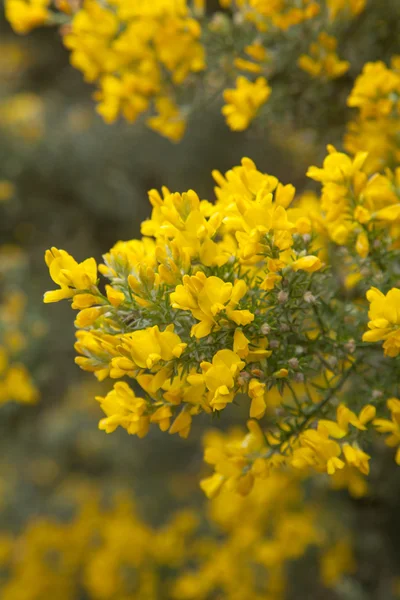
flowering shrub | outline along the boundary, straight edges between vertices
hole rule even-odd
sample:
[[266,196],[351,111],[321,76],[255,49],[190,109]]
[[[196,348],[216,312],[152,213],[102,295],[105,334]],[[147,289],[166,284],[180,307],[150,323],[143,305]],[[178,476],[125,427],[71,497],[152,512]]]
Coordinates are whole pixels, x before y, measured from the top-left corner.
[[[255,120],[260,126],[279,124],[280,145],[295,157],[293,129],[302,147],[307,126],[315,157],[306,174],[311,190],[299,189],[258,168],[249,157],[226,172],[213,171],[214,194],[206,199],[194,191],[149,190],[151,214],[141,225],[141,238],[116,242],[99,263],[93,256],[80,262],[63,249],[51,247],[44,256],[54,287],[44,295],[45,304],[67,300],[75,312],[77,366],[97,378],[98,391],[71,387],[64,412],[36,418],[46,458],[56,448],[57,461],[42,459],[33,475],[40,492],[63,479],[62,467],[106,481],[109,491],[116,486],[114,476],[126,480],[134,459],[157,480],[151,492],[141,490],[143,507],[159,496],[155,517],[142,520],[127,496],[116,497],[115,507],[102,501],[100,488],[77,500],[74,517],[62,506],[53,519],[37,519],[35,508],[0,535],[0,594],[7,599],[41,600],[48,597],[106,599],[135,597],[209,600],[213,598],[282,600],[297,597],[296,571],[312,565],[311,593],[319,597],[330,587],[337,598],[363,597],[375,600],[356,585],[364,576],[360,548],[374,526],[349,523],[339,502],[350,496],[356,507],[367,506],[366,495],[386,508],[392,484],[384,485],[383,456],[400,465],[400,272],[399,61],[394,44],[400,4],[358,0],[220,0],[217,9],[200,0],[5,0],[6,15],[15,32],[24,34],[39,26],[57,25],[72,64],[95,89],[96,110],[107,123],[144,120],[150,128],[173,141],[181,140],[190,116],[217,98],[223,100],[222,113],[231,131],[245,131]],[[0,310],[0,401],[34,402],[39,395],[25,367],[15,363],[15,356],[25,347],[24,296],[6,285]],[[40,151],[42,137],[53,127],[42,97],[16,87],[0,101],[0,127]],[[194,510],[171,513],[168,496],[176,485],[180,504],[193,491],[187,481],[193,473],[202,501],[189,499]],[[85,238],[85,253],[93,241],[87,224],[98,198],[84,177],[89,217],[70,242]],[[147,464],[146,453],[131,452],[126,433],[142,438],[136,447],[151,446],[160,464],[156,475]],[[108,437],[82,426],[94,395],[103,414],[98,426]],[[67,113],[71,129],[84,135],[92,123],[89,110]],[[7,172],[20,170],[10,161],[0,181],[0,201],[7,202],[17,190]],[[100,238],[114,239],[112,202],[102,216]],[[203,423],[204,466],[200,468],[193,446]],[[391,599],[399,585],[389,575],[377,593]],[[117,154],[105,177],[120,186]],[[325,157],[317,155],[318,135],[331,140]],[[9,47],[8,54],[22,68],[25,58]],[[71,208],[72,226],[64,231],[67,238],[81,214]],[[13,70],[0,58],[0,71],[12,78]],[[171,447],[175,471],[163,467]],[[56,379],[70,380],[65,361]],[[49,236],[65,229],[49,221]],[[94,144],[89,143],[78,157],[92,152]],[[182,454],[191,465],[177,465]],[[294,170],[288,181],[299,181]]]
[[291,562],[301,562],[305,552],[312,547],[316,553],[315,567],[316,581],[330,588],[344,576],[352,573],[355,567],[353,551],[345,528],[338,522],[335,534],[323,527],[323,513],[305,506],[299,480],[294,480],[286,474],[272,476],[268,484],[259,485],[252,496],[236,501],[229,492],[212,502],[207,514],[182,509],[156,528],[142,518],[129,494],[119,492],[110,499],[94,486],[74,494],[75,515],[68,520],[41,518],[30,521],[18,536],[5,531],[0,534],[2,571],[8,578],[0,587],[4,600],[20,597],[31,600],[55,593],[64,600],[75,599],[81,595],[94,600],[128,597],[132,594],[152,600],[172,598],[176,600],[205,599],[222,592],[227,599],[251,597],[283,598],[287,587],[287,574]]
[[[321,96],[324,86],[328,95],[342,89],[343,83],[333,87],[332,81],[343,77],[353,65],[354,72],[361,68],[366,44],[371,45],[371,35],[380,40],[375,27],[364,31],[364,13],[390,24],[398,17],[395,6],[380,7],[364,0],[220,0],[217,10],[207,10],[205,0],[141,0],[133,3],[128,0],[5,0],[6,17],[17,33],[24,34],[41,25],[59,25],[64,44],[70,52],[71,64],[82,72],[86,81],[96,84],[97,111],[109,124],[121,116],[131,123],[144,114],[150,128],[174,141],[181,139],[189,116],[215,96],[223,95],[225,104],[222,110],[229,128],[243,131],[258,115],[266,117],[267,113],[262,107],[271,99],[269,114],[273,117],[282,110],[282,99],[293,104],[291,112],[297,112],[301,105],[302,121],[315,125],[309,118],[310,101],[318,112],[325,101]],[[313,100],[307,90],[311,83],[303,73],[316,80]],[[346,36],[350,30],[353,36],[351,49],[346,47]],[[282,74],[292,82],[290,88],[281,83]],[[351,60],[342,57],[341,45]],[[354,46],[354,34],[359,35]],[[326,125],[327,118],[320,119]]]
[[[338,471],[368,475],[370,455],[366,452],[377,411],[385,413],[385,402],[396,394],[400,333],[398,271],[400,203],[394,173],[367,175],[363,170],[366,154],[358,154],[354,160],[330,147],[322,168],[310,167],[308,176],[323,183],[321,199],[315,207],[301,200],[296,203],[294,186],[281,184],[275,177],[260,172],[249,158],[224,175],[214,171],[216,202],[202,201],[192,189],[183,194],[152,190],[148,193],[153,208],[151,218],[142,224],[143,239],[117,243],[105,257],[98,271],[110,281],[101,292],[95,259],[77,263],[66,251],[54,248],[45,252],[50,275],[59,288],[45,294],[45,303],[70,298],[76,314],[78,365],[98,377],[118,380],[126,376],[139,384],[134,389],[125,381],[117,381],[107,396],[97,398],[106,415],[99,427],[110,433],[120,426],[142,438],[152,425],[187,438],[194,418],[201,413],[219,414],[238,399],[248,398],[249,432],[239,439],[217,438],[217,445],[206,446],[205,460],[215,467],[215,474],[201,483],[207,495],[212,497],[225,485],[247,495],[257,478],[264,478],[283,466],[326,473],[334,477]],[[381,363],[379,375],[370,369],[371,361]],[[383,340],[385,359],[374,342]],[[384,427],[378,418],[377,428]]]

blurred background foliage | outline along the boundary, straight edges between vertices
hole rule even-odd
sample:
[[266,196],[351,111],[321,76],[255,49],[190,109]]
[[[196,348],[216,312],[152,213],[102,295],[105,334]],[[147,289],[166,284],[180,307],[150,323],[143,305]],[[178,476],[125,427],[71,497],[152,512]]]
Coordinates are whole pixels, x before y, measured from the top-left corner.
[[[347,118],[345,99],[362,64],[368,60],[386,59],[397,51],[400,29],[399,4],[391,0],[376,0],[372,23],[368,12],[349,29],[343,54],[354,66],[338,86],[310,84],[305,73],[302,88],[294,91],[287,103],[277,93],[276,103],[289,118],[263,120],[246,133],[231,133],[220,116],[221,98],[215,99],[193,115],[182,143],[175,145],[145,128],[144,123],[106,125],[95,112],[90,87],[72,67],[55,29],[41,29],[19,38],[0,15],[0,253],[1,299],[0,323],[3,342],[13,323],[13,336],[8,335],[10,350],[28,369],[41,400],[32,404],[36,391],[25,404],[11,402],[1,405],[0,526],[4,531],[21,532],[29,519],[52,514],[67,516],[80,489],[95,489],[106,494],[121,488],[134,491],[141,512],[154,526],[164,522],[175,508],[200,506],[204,501],[197,485],[202,467],[201,433],[209,423],[208,416],[197,421],[188,441],[153,431],[142,441],[119,430],[109,437],[96,429],[101,410],[91,399],[103,389],[74,365],[73,332],[68,304],[55,304],[44,313],[41,303],[43,291],[49,288],[48,273],[43,261],[44,250],[54,245],[72,252],[78,261],[92,255],[97,259],[117,241],[137,237],[141,221],[151,213],[146,191],[166,185],[173,191],[196,190],[202,198],[212,198],[211,169],[227,170],[245,156],[253,158],[259,169],[275,175],[285,183],[291,182],[302,192],[307,165],[316,164],[324,153],[324,142],[340,143]],[[317,585],[306,569],[298,568],[293,580],[303,582],[291,590],[289,598],[389,599],[396,596],[400,534],[398,499],[400,487],[394,464],[382,452],[379,476],[371,479],[371,496],[356,500],[344,492],[331,493],[327,501],[355,534],[357,573],[330,593]],[[235,408],[218,424],[225,428],[246,418]],[[307,97],[320,96],[320,110],[311,112]],[[314,569],[312,555],[307,564]],[[386,16],[377,20],[376,12]]]

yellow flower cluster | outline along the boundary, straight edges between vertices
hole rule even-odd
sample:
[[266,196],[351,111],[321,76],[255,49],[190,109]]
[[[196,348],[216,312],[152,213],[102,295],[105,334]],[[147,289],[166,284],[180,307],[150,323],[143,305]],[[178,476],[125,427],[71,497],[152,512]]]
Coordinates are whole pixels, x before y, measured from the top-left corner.
[[361,74],[356,80],[354,87],[348,99],[348,106],[359,110],[356,118],[349,123],[344,142],[347,151],[354,154],[361,150],[369,152],[367,164],[368,172],[378,171],[387,165],[391,167],[398,164],[400,157],[398,143],[400,127],[400,59],[397,55],[392,58],[390,69],[381,61],[366,64]]
[[[357,469],[363,475],[369,475],[369,457],[356,443],[343,442],[338,441],[350,436],[352,427],[362,432],[367,429],[366,425],[374,419],[376,412],[374,405],[365,405],[358,416],[342,403],[337,408],[336,420],[319,419],[316,428],[309,428],[289,437],[285,434],[291,430],[283,425],[280,430],[264,432],[256,421],[251,420],[247,423],[249,432],[245,436],[239,431],[230,436],[222,433],[214,433],[205,438],[205,461],[214,467],[215,473],[201,482],[201,487],[209,498],[215,497],[224,489],[233,490],[242,495],[248,495],[256,482],[274,476],[283,466],[306,473],[310,471],[325,473],[334,477],[340,471],[341,487],[348,487],[351,492]],[[334,478],[333,487],[337,483]]]
[[288,570],[293,562],[300,564],[310,547],[320,560],[320,570],[315,563],[316,582],[318,586],[318,570],[321,587],[334,588],[344,575],[352,573],[355,565],[350,542],[342,525],[337,520],[333,534],[324,524],[324,514],[318,506],[307,506],[300,479],[281,473],[273,476],[267,483],[259,482],[250,496],[243,498],[226,491],[208,505],[207,515],[199,511],[180,510],[155,528],[143,520],[129,494],[119,492],[105,504],[98,488],[81,489],[73,501],[77,508],[73,517],[66,521],[49,517],[37,517],[28,522],[18,535],[4,531],[0,533],[1,598],[32,600],[58,596],[62,600],[74,600],[81,596],[93,600],[132,598],[187,600],[206,600],[218,593],[228,600],[250,598],[287,599]]
[[327,0],[327,5],[329,10],[330,18],[333,20],[339,16],[340,17],[342,13],[350,13],[351,16],[356,16],[362,12],[365,8],[366,4],[366,0]]
[[168,523],[156,530],[141,520],[129,496],[122,493],[114,499],[113,506],[107,509],[103,507],[98,492],[84,492],[78,512],[69,523],[44,517],[29,521],[24,532],[14,538],[5,533],[0,536],[2,570],[6,576],[0,586],[2,599],[9,600],[22,597],[29,600],[56,596],[63,600],[72,600],[83,594],[92,600],[126,598],[132,595],[141,598],[158,599],[166,582],[162,580],[163,571],[180,567],[186,559],[188,541],[197,524],[196,517],[189,511],[179,513]]
[[391,414],[391,420],[378,418],[374,420],[373,423],[379,433],[386,433],[390,434],[386,439],[386,444],[390,447],[397,447],[395,459],[397,464],[400,465],[400,400],[396,398],[390,398],[387,402],[387,406]]
[[219,0],[222,7],[234,7],[243,15],[244,19],[254,24],[259,31],[263,32],[272,26],[284,31],[296,25],[300,24],[317,16],[320,11],[320,2],[313,0],[303,0],[296,2],[289,0]]
[[242,164],[223,175],[215,171],[217,203],[213,204],[199,198],[194,191],[180,194],[163,189],[162,195],[152,189],[149,194],[153,209],[151,218],[142,224],[143,239],[119,243],[104,256],[105,263],[98,270],[111,281],[103,294],[98,288],[96,262],[92,257],[79,264],[65,251],[54,248],[46,252],[46,260],[52,279],[60,288],[45,294],[44,302],[53,302],[67,298],[72,300],[72,308],[79,310],[75,323],[78,329],[76,349],[79,354],[76,361],[83,369],[94,372],[99,379],[129,377],[135,379],[143,391],[138,398],[125,382],[117,383],[107,396],[99,399],[106,416],[99,425],[109,433],[120,425],[132,434],[145,435],[151,422],[184,438],[188,435],[192,418],[196,413],[219,411],[231,404],[238,393],[248,393],[251,402],[250,415],[260,419],[266,409],[267,384],[259,380],[260,367],[270,372],[271,383],[287,376],[290,368],[286,359],[268,348],[268,339],[265,333],[266,321],[275,322],[274,310],[280,311],[286,294],[282,286],[284,275],[294,278],[306,287],[323,265],[318,256],[307,253],[308,238],[300,237],[309,220],[293,209],[293,223],[290,206],[295,191],[292,185],[283,185],[274,177],[261,173],[250,159],[243,159]]
[[334,243],[354,249],[359,257],[365,259],[373,249],[377,237],[385,239],[385,244],[388,249],[398,248],[400,229],[400,200],[398,184],[400,173],[399,168],[393,172],[388,170],[383,174],[376,173],[369,176],[365,164],[369,155],[365,152],[359,152],[353,159],[344,153],[338,152],[333,146],[328,146],[328,154],[324,161],[322,168],[310,167],[307,174],[312,179],[322,183],[320,226]]
[[[273,600],[282,600],[288,597],[288,565],[301,561],[301,557],[311,548],[319,555],[321,567],[320,579],[326,587],[335,587],[345,573],[351,573],[354,568],[354,561],[349,540],[343,539],[343,561],[337,556],[333,556],[338,541],[329,538],[321,525],[322,515],[318,507],[305,502],[300,480],[285,473],[273,474],[268,482],[258,481],[250,495],[242,497],[229,490],[224,491],[210,503],[209,513],[220,540],[208,538],[208,543],[200,544],[194,558],[194,567],[178,574],[173,590],[173,597],[177,600],[206,600],[218,591],[226,599],[244,598],[267,598]],[[331,554],[331,579],[328,575],[327,563]]]
[[337,46],[337,38],[330,36],[325,32],[321,32],[318,37],[318,41],[311,44],[309,48],[309,54],[304,54],[299,57],[298,62],[298,66],[313,77],[318,78],[323,78],[334,79],[340,77],[346,73],[350,67],[350,63],[344,60],[340,60],[336,52]]
[[[349,68],[349,61],[339,59],[336,52],[337,38],[324,32],[337,20],[351,20],[363,11],[366,0],[272,0],[221,0],[221,8],[231,8],[229,13],[207,14],[203,0],[141,0],[133,3],[129,0],[85,0],[81,3],[52,0],[6,0],[6,16],[16,33],[26,33],[35,27],[45,24],[62,24],[61,32],[65,46],[70,50],[71,64],[82,72],[86,81],[96,83],[97,111],[108,124],[122,116],[130,123],[145,115],[147,126],[173,141],[179,141],[184,134],[188,115],[221,91],[226,104],[222,111],[230,128],[237,132],[247,128],[270,97],[271,91],[267,79],[282,72],[281,56],[294,51],[290,29],[298,27],[298,38],[307,39],[307,23],[312,20],[315,32],[323,30],[305,53],[305,47],[289,61],[313,76],[327,80],[341,77]],[[271,53],[270,46],[275,46],[277,33],[282,48]]]
[[201,31],[199,23],[193,18],[185,1],[158,0],[152,3],[123,1],[100,3],[94,0],[87,0],[73,18],[70,32],[65,35],[64,43],[71,51],[71,64],[83,72],[86,80],[99,82],[99,90],[96,94],[99,112],[107,122],[113,122],[121,114],[132,123],[153,104],[155,115],[147,120],[149,126],[175,140],[180,140],[184,130],[184,118],[175,101],[174,87],[183,83],[189,75],[205,69],[204,50],[199,41]]
[[[329,241],[345,249],[356,267],[361,264],[369,281],[387,288],[398,279],[400,201],[398,194],[399,171],[370,175],[363,170],[367,153],[358,153],[354,159],[330,146],[322,168],[311,166],[307,175],[322,184],[321,199],[306,194],[296,201],[294,186],[282,184],[273,176],[260,172],[249,158],[223,175],[215,170],[215,203],[200,199],[192,189],[185,193],[150,190],[151,217],[142,224],[142,239],[116,243],[98,268],[93,257],[78,264],[67,252],[54,248],[46,252],[46,262],[58,290],[45,293],[45,303],[70,298],[76,314],[78,365],[101,379],[134,379],[137,385],[133,390],[126,381],[117,381],[109,394],[97,398],[105,415],[98,426],[110,434],[119,426],[142,438],[152,425],[187,438],[196,414],[221,412],[238,400],[248,402],[249,434],[213,435],[207,441],[205,461],[214,466],[215,473],[202,481],[202,488],[210,498],[225,490],[247,495],[256,483],[279,473],[282,467],[305,476],[310,472],[329,475],[334,488],[346,488],[356,496],[366,494],[370,455],[366,452],[374,429],[369,426],[380,408],[375,399],[395,394],[396,369],[390,359],[400,355],[400,290],[393,286],[386,295],[374,286],[366,295],[370,303],[368,331],[363,336],[368,306],[362,299],[343,298],[337,287],[335,257],[329,274],[320,258],[331,261]],[[358,346],[380,361],[380,351],[366,342],[383,341],[388,379],[383,388],[367,370]],[[352,395],[361,375],[369,401]],[[98,271],[109,280],[103,293],[98,287]],[[355,273],[356,281],[365,286],[362,273]],[[371,388],[378,385],[382,390],[371,396]],[[259,426],[256,421],[266,418],[267,426]]]

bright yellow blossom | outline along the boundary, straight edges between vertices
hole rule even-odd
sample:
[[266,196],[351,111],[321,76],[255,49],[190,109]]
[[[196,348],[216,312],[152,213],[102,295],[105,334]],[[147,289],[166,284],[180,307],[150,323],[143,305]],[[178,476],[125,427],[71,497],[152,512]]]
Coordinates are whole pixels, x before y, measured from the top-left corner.
[[141,437],[145,436],[148,430],[150,420],[146,412],[147,405],[145,399],[137,397],[129,386],[124,382],[117,382],[114,386],[113,390],[104,397],[96,397],[107,417],[102,419],[99,424],[99,428],[109,433],[113,432],[119,425],[127,430],[129,434],[135,434]]
[[78,264],[73,257],[63,250],[59,250],[55,247],[50,250],[46,250],[45,260],[50,272],[50,275],[54,282],[60,286],[59,290],[52,291],[45,294],[44,299],[44,303],[56,302],[66,298],[70,298],[79,291],[89,291],[96,285],[97,279],[97,266],[94,259],[90,258]]
[[334,79],[340,77],[346,73],[350,67],[349,61],[340,60],[336,52],[337,42],[336,38],[330,36],[323,31],[318,37],[318,41],[311,44],[309,48],[309,55],[305,54],[301,55],[297,62],[298,66],[313,77],[320,78]]
[[396,357],[400,352],[400,289],[392,288],[385,296],[381,291],[376,288],[371,288],[367,293],[367,298],[370,303],[370,307],[368,315],[370,320],[368,324],[369,331],[365,332],[362,338],[364,342],[375,342],[383,340],[383,346],[385,355],[392,357]]

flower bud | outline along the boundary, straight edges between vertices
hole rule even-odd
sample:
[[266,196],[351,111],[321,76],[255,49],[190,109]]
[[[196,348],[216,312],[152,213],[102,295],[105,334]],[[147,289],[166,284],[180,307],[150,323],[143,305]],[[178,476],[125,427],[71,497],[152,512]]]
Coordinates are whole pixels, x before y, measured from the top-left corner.
[[270,340],[269,347],[272,349],[278,349],[280,345],[280,342],[277,340],[272,340],[271,342]]
[[299,362],[297,358],[295,357],[291,357],[293,358],[289,359],[288,363],[291,368],[295,370],[299,367]]
[[282,290],[283,291],[280,291],[277,298],[279,303],[282,304],[286,303],[289,297],[289,294],[286,292]]
[[262,334],[264,335],[268,335],[271,331],[271,327],[266,323],[264,323],[261,327],[260,329]]
[[309,291],[306,291],[303,297],[304,301],[310,304],[311,304],[315,303],[316,299],[314,295]]

